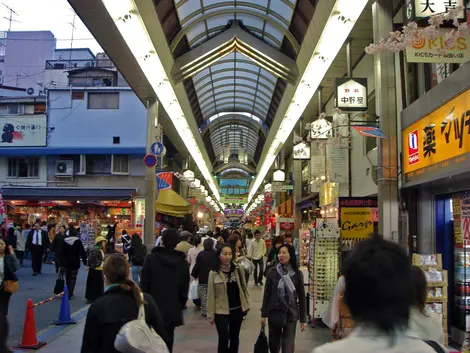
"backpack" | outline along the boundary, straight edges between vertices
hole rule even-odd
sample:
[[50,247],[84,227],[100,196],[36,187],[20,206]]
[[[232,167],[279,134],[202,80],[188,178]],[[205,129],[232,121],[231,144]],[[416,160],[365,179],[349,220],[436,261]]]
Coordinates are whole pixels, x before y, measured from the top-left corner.
[[156,333],[154,329],[148,326],[145,319],[145,312],[144,305],[140,304],[139,310],[137,319],[130,321],[123,326],[117,334],[114,342],[114,346],[117,351],[123,353],[170,353],[163,339]]
[[94,269],[98,268],[102,265],[103,259],[102,253],[100,249],[94,248],[93,248],[89,250],[89,252],[87,260],[87,264],[89,267]]
[[147,248],[143,244],[141,245],[136,247],[132,249],[132,261],[138,264],[142,264],[144,261],[145,257],[147,253]]

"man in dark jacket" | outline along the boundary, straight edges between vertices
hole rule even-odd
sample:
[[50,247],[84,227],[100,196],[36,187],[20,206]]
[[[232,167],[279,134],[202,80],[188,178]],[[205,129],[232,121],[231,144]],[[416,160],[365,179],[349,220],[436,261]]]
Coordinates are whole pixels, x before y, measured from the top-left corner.
[[40,226],[39,222],[34,223],[34,229],[31,231],[27,242],[26,249],[31,252],[32,260],[32,264],[33,276],[36,276],[37,274],[41,274],[42,266],[42,260],[44,252],[49,248],[50,242],[47,232],[43,231]]
[[169,337],[168,349],[172,352],[175,327],[183,325],[183,310],[186,304],[188,298],[189,282],[189,266],[186,260],[184,253],[174,250],[179,241],[179,237],[176,229],[167,229],[163,232],[162,239],[162,246],[154,248],[151,253],[145,259],[142,271],[141,286],[143,292],[150,294],[153,298],[162,314],[164,325]]
[[86,253],[83,245],[81,241],[78,237],[70,235],[64,238],[64,242],[62,246],[62,253],[60,257],[63,259],[63,266],[65,270],[66,283],[68,288],[68,293],[69,299],[72,299],[74,295],[74,291],[79,268],[80,268],[80,258],[85,266],[86,264]]

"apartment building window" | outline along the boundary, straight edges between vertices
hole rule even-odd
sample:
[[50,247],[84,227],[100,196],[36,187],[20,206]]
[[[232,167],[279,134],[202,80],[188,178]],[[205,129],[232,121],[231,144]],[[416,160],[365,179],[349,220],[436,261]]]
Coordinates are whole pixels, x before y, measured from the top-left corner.
[[89,92],[88,95],[88,109],[119,109],[119,93],[115,93]]
[[8,158],[8,178],[39,178],[39,158]]
[[111,174],[111,155],[87,155],[86,158],[86,174]]
[[113,155],[112,158],[112,174],[123,175],[128,175],[129,173],[129,159],[128,155]]

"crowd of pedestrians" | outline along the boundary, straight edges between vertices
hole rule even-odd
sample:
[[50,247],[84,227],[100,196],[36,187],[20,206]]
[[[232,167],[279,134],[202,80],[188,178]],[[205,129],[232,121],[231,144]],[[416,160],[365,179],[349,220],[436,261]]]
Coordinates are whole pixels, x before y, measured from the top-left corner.
[[[74,298],[76,278],[82,263],[88,270],[85,298],[90,305],[86,321],[81,353],[116,353],[115,342],[118,336],[122,338],[122,327],[141,317],[168,352],[173,352],[175,329],[184,324],[184,311],[189,299],[218,333],[218,353],[239,353],[240,331],[244,320],[252,308],[248,284],[252,275],[255,286],[264,288],[260,319],[262,327],[268,325],[270,353],[294,353],[296,332],[300,321],[300,332],[305,331],[307,324],[307,309],[303,274],[299,269],[291,234],[274,237],[269,250],[259,231],[246,233],[216,229],[214,233],[203,235],[169,228],[164,230],[155,247],[148,252],[139,235],[123,232],[126,244],[124,254],[117,254],[108,248],[115,245],[116,238],[98,236],[93,247],[86,251],[73,225],[56,227],[53,240],[49,238],[49,233],[41,222],[36,222],[32,227],[13,227],[8,230],[0,225],[0,351],[11,352],[6,345],[8,334],[8,303],[18,281],[15,273],[23,263],[26,253],[31,255],[33,276],[41,275],[42,264],[50,259],[55,263],[58,278],[64,276],[70,299]],[[440,318],[425,312],[426,280],[421,269],[410,266],[407,255],[399,245],[384,240],[377,235],[359,244],[346,262],[324,321],[331,328],[333,343],[315,349],[315,353],[356,352],[440,352],[440,346],[431,342],[440,342],[443,336]],[[48,250],[53,256],[44,256]]]

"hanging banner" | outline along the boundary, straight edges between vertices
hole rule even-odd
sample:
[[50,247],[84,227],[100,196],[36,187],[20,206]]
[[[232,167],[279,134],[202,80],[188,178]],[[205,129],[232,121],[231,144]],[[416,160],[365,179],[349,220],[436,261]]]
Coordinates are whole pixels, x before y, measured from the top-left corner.
[[454,236],[455,244],[455,248],[460,248],[460,249],[464,247],[464,243],[463,241],[461,228],[460,209],[460,197],[457,193],[452,196],[452,204],[453,218]]
[[326,163],[325,156],[325,151],[324,144],[318,141],[312,141],[311,148],[311,173],[313,177],[318,177],[325,176],[326,174],[325,161]]
[[465,246],[470,244],[470,193],[461,194],[460,201],[460,220],[461,236],[464,247]]
[[381,129],[377,127],[365,126],[352,126],[360,135],[368,137],[379,138],[387,138],[384,134]]
[[367,239],[370,234],[374,232],[373,209],[368,207],[364,207],[362,208],[341,208],[340,219],[341,231],[341,235],[343,239]]
[[339,144],[327,144],[327,164],[329,180],[333,182],[342,183],[348,183],[348,165],[347,161],[348,153],[348,149],[343,147]]
[[157,174],[157,188],[159,191],[163,190],[172,189],[173,172],[160,172],[158,173]]

